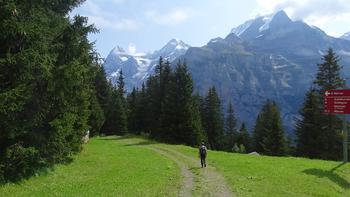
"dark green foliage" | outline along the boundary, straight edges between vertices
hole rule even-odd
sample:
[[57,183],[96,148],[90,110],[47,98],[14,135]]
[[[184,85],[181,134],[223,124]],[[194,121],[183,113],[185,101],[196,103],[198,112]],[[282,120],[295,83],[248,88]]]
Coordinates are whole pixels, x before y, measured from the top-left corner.
[[277,105],[273,102],[268,99],[258,116],[253,135],[254,145],[254,150],[260,153],[271,155],[284,155],[286,152],[286,140],[284,135],[284,131],[282,126],[282,122],[279,111]]
[[235,117],[233,107],[231,101],[228,106],[228,108],[225,121],[225,149],[229,151],[234,147],[234,144],[238,142],[238,133],[236,129],[236,123],[237,121]]
[[143,85],[141,91],[135,89],[129,94],[127,99],[128,111],[129,116],[128,121],[129,128],[131,133],[139,134],[142,132],[149,133],[151,138],[170,143],[181,143],[191,145],[197,145],[204,137],[202,130],[199,110],[199,106],[195,98],[192,94],[193,90],[193,84],[191,76],[187,69],[186,64],[179,62],[174,72],[172,69],[169,62],[160,58],[159,63],[156,67],[155,71],[155,75],[149,77],[146,82],[147,86]]
[[251,150],[251,146],[252,140],[250,135],[246,127],[244,122],[243,122],[240,127],[238,135],[237,144],[243,145],[245,147],[245,151],[248,152],[252,151]]
[[124,86],[125,88],[125,85],[123,73],[121,69],[119,72],[118,82],[117,80],[118,93],[123,97],[126,92]]
[[78,0],[68,1],[25,1],[5,1],[0,4],[0,88],[0,161],[0,179],[15,180],[31,175],[39,168],[49,166],[55,163],[67,161],[71,155],[81,149],[81,138],[90,127],[97,130],[102,121],[101,117],[94,123],[88,121],[91,113],[97,118],[100,104],[96,101],[93,81],[95,77],[97,64],[95,60],[96,54],[91,43],[87,39],[88,34],[96,31],[92,26],[88,26],[86,18],[79,16],[69,19],[67,13],[82,2]]
[[203,102],[201,111],[202,117],[202,123],[208,139],[208,141],[210,148],[217,150],[222,150],[224,147],[224,140],[223,115],[221,109],[221,103],[216,91],[215,87],[211,87],[213,88],[210,88]]
[[134,87],[132,91],[130,94],[129,94],[126,100],[127,102],[128,116],[127,114],[128,122],[128,129],[130,133],[136,134],[140,134],[140,131],[138,125],[138,103],[138,92]]
[[317,158],[324,150],[323,146],[319,142],[319,138],[322,136],[321,131],[322,133],[321,125],[319,122],[321,118],[321,110],[319,104],[320,104],[318,92],[314,89],[310,89],[306,94],[306,98],[303,105],[302,109],[300,111],[301,119],[297,120],[296,128],[297,140],[297,154],[300,156],[304,156],[312,158]]
[[89,118],[90,134],[92,136],[98,136],[105,120],[105,117],[103,109],[101,107],[95,94],[94,93],[91,97],[90,104],[90,109],[91,113]]
[[192,95],[193,89],[193,82],[190,74],[187,68],[186,63],[181,63],[179,62],[176,68],[175,73],[175,77],[176,87],[175,91],[176,95],[172,94],[176,98],[175,105],[175,112],[176,112],[175,116],[177,124],[176,131],[177,129],[176,136],[176,141],[191,145],[195,145],[199,143],[203,137],[202,132],[202,127],[200,119],[199,108],[196,104]]
[[26,178],[34,173],[35,173],[36,169],[43,167],[44,162],[43,162],[37,149],[33,147],[29,147],[25,148],[21,144],[17,143],[10,146],[5,150],[5,154],[3,160],[3,164],[4,168],[2,169],[4,174],[3,174],[5,178],[11,181],[15,181],[19,180],[23,178]]
[[111,85],[110,86],[111,97],[109,102],[107,111],[106,120],[102,128],[102,133],[103,133],[107,135],[122,135],[126,134],[128,130],[127,127],[127,113],[122,100],[124,98],[119,94],[119,90],[115,87]]
[[109,104],[111,99],[111,87],[112,85],[107,81],[105,72],[103,67],[101,66],[97,66],[99,67],[96,67],[94,84],[96,95],[96,97],[100,105],[104,112],[105,117],[109,108]]
[[338,160],[341,158],[342,148],[342,139],[341,134],[342,122],[336,115],[328,115],[323,113],[324,109],[323,108],[324,92],[327,90],[345,88],[345,80],[340,75],[341,66],[339,64],[339,59],[332,49],[329,49],[327,54],[323,55],[323,63],[318,65],[318,71],[314,83],[317,87],[307,92],[304,104],[300,111],[301,117],[297,122],[296,130],[297,132],[297,155],[306,156],[312,158],[316,158]]
[[322,58],[323,62],[322,64],[318,64],[318,70],[314,84],[317,85],[318,89],[321,94],[323,94],[325,90],[329,90],[343,88],[345,87],[345,80],[340,76],[340,72],[342,68],[343,67],[339,65],[339,58],[333,51],[333,49],[329,48],[327,52]]

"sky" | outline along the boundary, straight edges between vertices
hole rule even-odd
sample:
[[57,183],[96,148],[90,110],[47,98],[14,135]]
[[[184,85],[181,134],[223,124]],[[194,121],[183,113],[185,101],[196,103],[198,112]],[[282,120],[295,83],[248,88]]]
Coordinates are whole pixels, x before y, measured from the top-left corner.
[[88,38],[95,43],[95,47],[102,57],[106,57],[114,47],[119,46],[132,53],[139,52],[151,52],[159,49],[173,38],[180,39],[192,46],[203,46],[211,39],[228,35],[231,29],[243,23],[247,20],[263,15],[270,14],[283,9],[289,16],[293,20],[302,20],[306,22],[310,25],[314,25],[322,29],[329,35],[338,37],[345,33],[350,31],[350,0],[86,0],[83,4],[71,12],[70,17],[78,14],[89,18],[89,24],[93,24],[99,29],[99,33],[91,35]]

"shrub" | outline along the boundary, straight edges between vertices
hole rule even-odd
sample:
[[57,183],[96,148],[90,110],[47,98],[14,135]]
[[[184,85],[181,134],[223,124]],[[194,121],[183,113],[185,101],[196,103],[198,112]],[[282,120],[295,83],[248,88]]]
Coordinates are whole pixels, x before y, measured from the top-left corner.
[[42,167],[43,166],[43,162],[41,160],[38,150],[33,147],[23,147],[21,144],[17,143],[15,144],[10,146],[6,149],[5,154],[4,163],[2,168],[0,168],[0,174],[2,170],[3,172],[3,178],[4,180],[15,181],[25,178],[34,174],[36,170]]

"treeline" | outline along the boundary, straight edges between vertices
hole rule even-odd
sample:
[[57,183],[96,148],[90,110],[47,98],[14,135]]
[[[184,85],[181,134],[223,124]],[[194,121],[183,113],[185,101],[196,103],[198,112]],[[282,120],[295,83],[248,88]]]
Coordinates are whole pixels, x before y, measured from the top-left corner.
[[341,67],[338,63],[339,59],[331,48],[323,58],[323,63],[318,65],[318,72],[313,86],[306,94],[305,102],[300,111],[300,116],[296,121],[296,138],[287,137],[284,130],[279,108],[275,102],[271,100],[266,101],[258,115],[251,136],[247,129],[244,122],[238,126],[233,107],[231,103],[226,107],[228,111],[222,112],[223,107],[214,86],[203,97],[198,94],[193,95],[193,81],[185,63],[178,63],[173,72],[169,62],[164,62],[161,58],[156,68],[155,75],[149,77],[141,89],[134,89],[126,98],[125,114],[127,115],[127,126],[130,133],[139,134],[144,133],[155,139],[170,143],[182,143],[190,145],[196,145],[202,140],[206,141],[211,149],[238,152],[256,152],[267,155],[293,155],[314,158],[337,160],[341,159],[342,148],[341,121],[337,116],[323,114],[323,95],[325,90],[345,88],[345,81],[340,75]]
[[[274,102],[267,100],[258,118],[252,137],[249,133],[244,122],[238,127],[232,103],[227,106],[227,112],[222,111],[223,107],[215,87],[211,87],[208,91],[206,95],[193,94],[193,82],[185,62],[178,62],[173,71],[171,64],[161,58],[156,66],[154,75],[150,76],[140,89],[135,88],[127,95],[125,103],[122,96],[122,103],[126,104],[119,113],[127,116],[127,129],[122,130],[134,134],[148,134],[151,138],[168,143],[178,143],[190,145],[197,145],[202,141],[206,141],[210,149],[238,152],[248,152],[256,150],[260,153],[271,155],[282,155],[287,154],[289,149],[287,141],[285,137],[278,107]],[[123,79],[122,74],[120,71],[117,90],[123,89]],[[122,124],[125,128],[125,120],[121,119],[114,124]],[[121,130],[115,129],[115,134],[122,134]],[[101,132],[107,132],[102,129]]]

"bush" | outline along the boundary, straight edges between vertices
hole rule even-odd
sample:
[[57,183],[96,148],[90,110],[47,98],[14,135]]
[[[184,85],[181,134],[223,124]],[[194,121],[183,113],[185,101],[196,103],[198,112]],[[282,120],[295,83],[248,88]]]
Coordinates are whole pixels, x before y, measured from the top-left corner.
[[5,154],[4,163],[2,168],[0,168],[0,174],[2,170],[3,172],[3,178],[4,180],[13,181],[17,181],[23,178],[29,177],[35,173],[35,171],[43,166],[43,162],[41,160],[38,150],[33,147],[23,147],[21,144],[17,143],[6,149]]
[[245,146],[243,144],[237,145],[237,143],[235,143],[232,149],[232,152],[239,153],[246,153]]
[[4,166],[3,163],[2,165],[0,161],[0,184],[4,183],[5,182],[4,173]]

